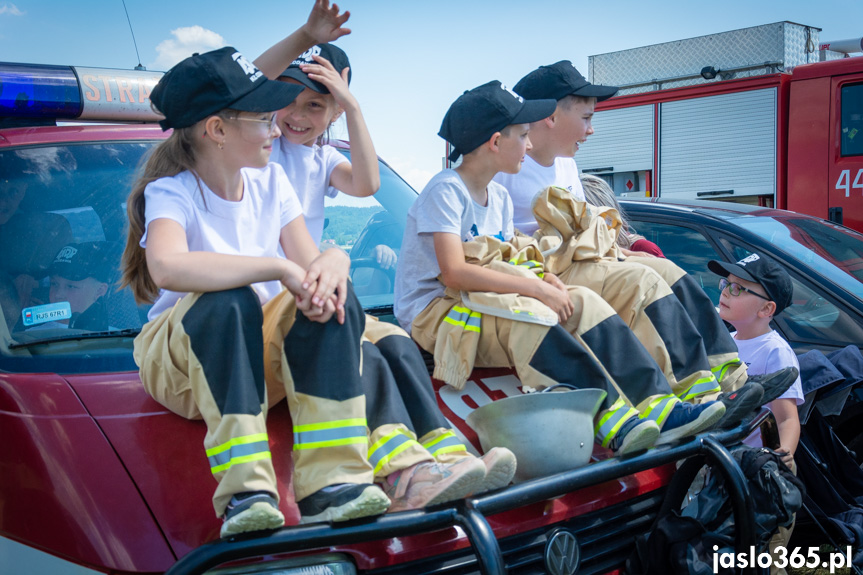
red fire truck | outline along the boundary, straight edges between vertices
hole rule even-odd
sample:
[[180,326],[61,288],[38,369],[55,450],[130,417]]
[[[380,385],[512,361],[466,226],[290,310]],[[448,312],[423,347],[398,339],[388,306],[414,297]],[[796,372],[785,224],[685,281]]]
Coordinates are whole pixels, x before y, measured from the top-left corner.
[[787,209],[824,218],[863,231],[863,58],[848,55],[863,50],[860,39],[819,44],[820,29],[789,22],[771,24],[589,57],[590,82],[622,87],[617,96],[598,105],[594,121],[595,134],[582,146],[576,158],[582,171],[602,176],[614,186],[616,194],[626,197],[659,196],[673,198],[724,200]]

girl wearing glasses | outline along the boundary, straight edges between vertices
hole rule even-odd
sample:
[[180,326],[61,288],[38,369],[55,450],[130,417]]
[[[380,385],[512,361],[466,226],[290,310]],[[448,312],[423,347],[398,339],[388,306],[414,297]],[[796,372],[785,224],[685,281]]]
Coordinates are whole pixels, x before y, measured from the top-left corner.
[[[131,286],[139,302],[154,302],[146,323],[135,341],[134,356],[146,391],[169,409],[189,419],[203,418],[207,425],[204,449],[217,484],[213,500],[216,516],[222,518],[221,537],[284,525],[265,421],[268,406],[286,396],[293,420],[293,484],[302,522],[338,521],[383,513],[392,502],[375,482],[365,410],[386,413],[395,400],[384,395],[368,397],[363,393],[361,340],[365,316],[348,280],[349,258],[340,250],[319,251],[304,222],[301,205],[281,166],[268,162],[274,142],[281,135],[274,114],[299,95],[303,87],[271,80],[232,47],[189,57],[168,71],[151,93],[151,102],[165,117],[161,126],[174,132],[152,152],[128,199],[129,230],[123,260],[123,284]],[[466,496],[485,475],[484,465],[476,461],[439,468],[423,446],[398,434],[390,446],[402,454],[397,468],[387,459],[381,466],[393,474],[409,466],[427,464],[420,484],[407,478],[396,493],[402,504],[415,503],[418,490],[428,496],[424,503],[438,503]],[[348,32],[341,27],[348,16],[324,0],[318,0],[307,23],[284,42],[302,51],[304,42],[332,40]],[[397,420],[388,422],[396,433],[404,426]]]

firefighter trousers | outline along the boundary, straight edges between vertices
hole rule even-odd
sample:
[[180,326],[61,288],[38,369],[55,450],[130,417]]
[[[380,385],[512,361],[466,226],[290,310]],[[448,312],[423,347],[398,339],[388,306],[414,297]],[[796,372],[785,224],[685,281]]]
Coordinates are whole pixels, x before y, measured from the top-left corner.
[[[294,491],[298,501],[326,486],[341,483],[367,483],[423,461],[432,461],[433,457],[416,440],[409,413],[392,377],[381,363],[380,354],[362,335],[366,328],[366,318],[350,287],[351,311],[357,314],[352,323],[361,328],[342,343],[316,345],[306,342],[313,334],[322,324],[307,321],[292,321],[305,317],[295,312],[293,297],[276,298],[268,304],[273,310],[265,310],[264,335],[267,342],[264,352],[268,398],[270,407],[287,396],[294,427]],[[345,474],[324,464],[332,455],[344,457],[347,463],[361,455],[367,462],[362,476],[350,467]],[[362,425],[367,436],[365,445],[344,445],[352,436],[339,430],[342,425],[346,427]],[[344,361],[357,366],[350,381],[351,392],[339,372]],[[351,403],[351,411],[340,414],[332,400]],[[350,352],[358,350],[361,361],[354,363]],[[352,402],[358,393],[362,403]]]
[[[465,457],[473,457],[439,409],[426,364],[416,344],[404,330],[392,324],[379,321],[367,315],[363,346],[363,378],[369,377],[378,382],[377,386],[370,383],[365,392],[370,396],[376,387],[382,391],[396,388],[406,409],[404,417],[409,428],[419,439],[419,443],[440,463],[453,463]],[[372,428],[376,417],[369,413],[369,423]],[[393,383],[380,384],[389,381]]]
[[225,291],[187,294],[172,308],[146,324],[135,341],[135,356],[146,391],[173,412],[190,419],[203,418],[207,426],[204,447],[218,485],[212,501],[217,516],[222,516],[232,494],[251,491],[266,491],[278,496],[265,422],[268,406],[287,396],[293,420],[294,448],[293,487],[298,500],[328,485],[339,483],[371,483],[375,471],[369,460],[369,435],[366,419],[367,401],[362,389],[360,339],[364,321],[362,310],[352,290],[348,293],[345,324],[311,322],[297,311],[292,294],[283,292],[262,307],[252,288],[244,287]]
[[[568,290],[575,311],[566,322],[552,327],[474,312],[470,315],[479,317],[479,325],[467,326],[478,338],[474,365],[478,367],[514,367],[523,385],[538,388],[564,383],[580,388],[600,388],[608,394],[596,419],[597,440],[606,447],[623,423],[635,415],[652,419],[661,426],[677,401],[660,369],[631,331],[609,305],[590,289],[569,285]],[[454,321],[461,313],[453,307],[464,309],[463,300],[446,296],[434,300],[413,320],[411,334],[424,350],[434,352],[439,329],[447,317]]]
[[[717,393],[720,389],[711,367],[702,337],[687,310],[681,303],[660,273],[637,262],[606,258],[598,260],[576,260],[558,277],[565,283],[589,288],[601,296],[617,313],[647,350],[659,366],[674,393],[684,401],[691,401],[700,396]],[[695,315],[712,313],[712,304],[709,309],[702,309]]]

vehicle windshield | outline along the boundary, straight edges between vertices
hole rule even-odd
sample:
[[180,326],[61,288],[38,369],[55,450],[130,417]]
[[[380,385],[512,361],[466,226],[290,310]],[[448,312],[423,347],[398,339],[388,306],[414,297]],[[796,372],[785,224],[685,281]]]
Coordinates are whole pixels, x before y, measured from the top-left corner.
[[778,217],[750,217],[730,218],[734,223],[758,235],[786,253],[803,262],[863,302],[863,235],[848,229],[828,222],[800,216],[789,215]]
[[[41,372],[82,373],[137,369],[131,355],[133,339],[145,321],[150,305],[136,305],[130,289],[117,290],[121,255],[125,244],[126,212],[125,203],[141,160],[157,141],[128,141],[124,142],[91,142],[15,148],[0,151],[0,284],[0,370]],[[381,190],[372,198],[357,199],[341,194],[327,200],[323,244],[338,244],[352,256],[352,278],[359,298],[367,310],[386,319],[391,313],[395,266],[398,259],[407,212],[417,193],[386,165],[381,163]]]
[[[351,277],[356,294],[367,311],[391,320],[395,272],[400,252],[407,212],[418,195],[404,180],[383,162],[379,164],[382,187],[373,197],[356,198],[340,193],[334,198],[327,197],[325,201],[325,226],[323,234],[322,248],[329,244],[336,244],[349,253],[352,262]],[[350,152],[341,148],[342,153],[350,159]]]
[[11,370],[16,364],[38,362],[42,371],[77,370],[73,366],[75,358],[99,356],[105,367],[135,369],[131,357],[132,339],[146,317],[147,307],[136,305],[129,289],[118,291],[119,263],[125,240],[125,202],[141,159],[156,142],[135,141],[131,142],[97,142],[25,147],[0,151],[0,246],[0,303],[3,319],[0,323],[1,356],[0,368]]

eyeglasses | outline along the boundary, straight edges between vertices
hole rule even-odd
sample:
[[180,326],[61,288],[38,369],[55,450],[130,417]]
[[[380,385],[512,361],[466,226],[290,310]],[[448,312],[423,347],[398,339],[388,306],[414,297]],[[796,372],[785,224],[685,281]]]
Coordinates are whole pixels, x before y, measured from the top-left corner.
[[277,125],[277,114],[273,113],[269,119],[263,119],[246,117],[236,116],[228,116],[227,119],[254,122],[267,125],[267,133],[272,132]]
[[741,292],[746,292],[768,301],[772,301],[770,298],[760,294],[737,283],[728,281],[726,277],[719,280],[719,285],[720,291],[724,291],[727,287],[731,296],[739,296]]

